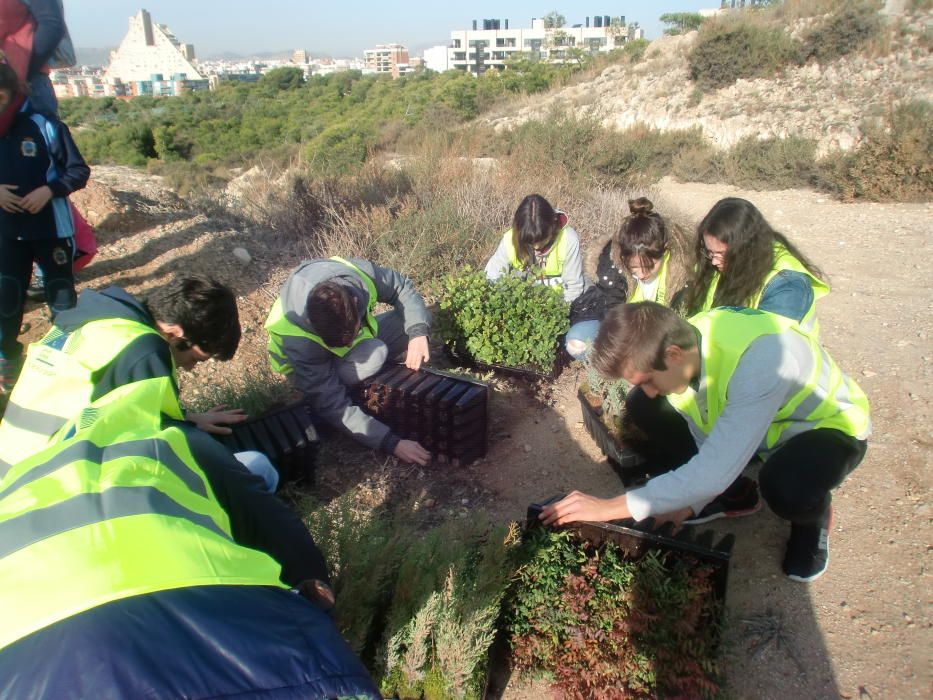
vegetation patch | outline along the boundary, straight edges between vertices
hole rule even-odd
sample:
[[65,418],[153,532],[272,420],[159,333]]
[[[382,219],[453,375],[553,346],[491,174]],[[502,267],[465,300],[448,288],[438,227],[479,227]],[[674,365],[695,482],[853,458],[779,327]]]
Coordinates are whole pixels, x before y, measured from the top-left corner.
[[521,672],[547,672],[561,697],[620,697],[643,698],[670,697],[711,698],[718,694],[720,681],[717,660],[719,611],[713,595],[712,567],[684,557],[650,553],[638,561],[627,561],[617,546],[609,542],[598,545],[577,538],[572,531],[554,531],[537,528],[528,535],[529,559],[519,572],[507,614],[514,666]]
[[774,76],[786,67],[800,63],[802,58],[801,45],[787,34],[781,27],[755,23],[727,16],[723,19],[704,23],[688,59],[690,77],[702,90],[713,90],[729,86],[740,79],[754,79]]
[[438,293],[440,307],[435,319],[435,326],[439,335],[450,348],[482,363],[529,369],[549,373],[556,362],[557,338],[569,329],[569,305],[564,299],[560,288],[544,286],[511,274],[489,283],[484,272],[467,269],[462,274],[445,276]]
[[874,4],[865,0],[843,3],[832,13],[804,36],[804,56],[812,57],[821,62],[827,62],[859,50],[880,34],[883,24],[879,12]]

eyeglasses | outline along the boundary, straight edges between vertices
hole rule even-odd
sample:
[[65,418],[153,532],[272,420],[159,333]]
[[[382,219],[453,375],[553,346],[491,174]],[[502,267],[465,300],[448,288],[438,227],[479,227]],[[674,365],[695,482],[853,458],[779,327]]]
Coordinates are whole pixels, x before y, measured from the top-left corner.
[[708,260],[712,262],[716,259],[724,260],[724,259],[728,251],[712,251],[705,247],[702,250],[703,256]]

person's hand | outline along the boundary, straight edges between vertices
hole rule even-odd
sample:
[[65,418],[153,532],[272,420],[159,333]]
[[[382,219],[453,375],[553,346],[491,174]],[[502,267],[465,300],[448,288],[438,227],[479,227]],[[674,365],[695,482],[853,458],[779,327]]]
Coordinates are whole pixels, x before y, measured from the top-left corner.
[[603,499],[588,495],[578,491],[573,491],[561,501],[545,506],[539,517],[545,525],[562,525],[568,523],[582,521],[596,521],[600,522],[630,517],[624,496],[611,499]]
[[0,209],[10,213],[20,213],[23,211],[21,207],[22,202],[22,198],[12,192],[18,188],[18,186],[12,185],[0,184]]
[[43,185],[24,196],[20,201],[20,205],[24,211],[32,214],[36,214],[42,210],[48,203],[53,195],[51,190],[47,185]]
[[212,407],[208,412],[194,414],[189,412],[186,416],[187,420],[193,423],[200,429],[206,432],[214,434],[227,435],[232,433],[232,429],[224,426],[240,423],[248,419],[248,415],[240,408],[227,409],[225,405]]
[[423,362],[430,359],[429,345],[427,336],[419,336],[409,340],[405,364],[409,369],[418,370]]
[[331,587],[326,583],[318,579],[308,579],[301,582],[297,587],[299,594],[324,612],[330,612],[335,606],[335,596]]
[[397,445],[393,454],[402,461],[408,463],[415,463],[423,466],[427,466],[430,460],[430,453],[421,446],[418,442],[409,440],[400,440]]
[[668,522],[672,523],[678,528],[680,527],[685,519],[694,515],[694,510],[688,506],[685,508],[667,513],[653,516],[658,527]]

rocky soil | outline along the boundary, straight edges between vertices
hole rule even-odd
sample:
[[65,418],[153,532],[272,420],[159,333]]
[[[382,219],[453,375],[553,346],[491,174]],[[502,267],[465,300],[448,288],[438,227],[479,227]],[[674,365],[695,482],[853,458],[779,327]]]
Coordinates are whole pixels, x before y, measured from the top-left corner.
[[556,106],[578,115],[596,116],[604,125],[624,129],[640,123],[660,130],[701,128],[705,138],[724,149],[749,136],[760,138],[798,136],[817,140],[819,155],[838,149],[849,150],[860,140],[863,119],[884,116],[895,102],[914,99],[933,100],[933,56],[923,35],[933,31],[933,12],[910,15],[896,15],[889,20],[896,25],[889,45],[875,49],[869,55],[856,54],[822,65],[816,61],[786,70],[774,79],[739,80],[732,86],[701,94],[690,80],[687,57],[698,33],[657,39],[647,48],[646,59],[636,65],[614,65],[605,69],[596,79],[559,89],[542,99],[537,97],[512,103],[485,119],[498,129],[508,129],[527,120],[542,117]]
[[[738,538],[731,571],[725,646],[726,696],[738,698],[886,698],[929,697],[931,682],[931,538],[930,468],[933,439],[930,428],[933,386],[931,242],[933,235],[933,204],[840,204],[811,191],[746,192],[733,187],[679,183],[664,179],[652,195],[696,221],[723,195],[745,196],[828,272],[834,291],[819,304],[823,340],[840,365],[864,387],[872,403],[874,431],[866,461],[837,490],[829,572],[811,586],[791,582],[779,572],[787,526],[766,509],[751,518],[713,524],[717,533],[734,532]],[[324,445],[313,496],[326,500],[356,487],[373,501],[394,496],[414,499],[430,520],[466,517],[479,507],[502,519],[521,519],[529,502],[576,488],[602,495],[616,494],[622,486],[583,428],[575,390],[581,380],[580,366],[570,366],[555,383],[535,387],[493,378],[492,439],[486,459],[457,471],[442,465],[419,470],[332,436]],[[75,199],[98,229],[101,254],[80,276],[80,288],[119,284],[139,294],[184,271],[210,272],[233,286],[238,294],[245,341],[231,363],[207,363],[183,379],[183,396],[191,402],[221,386],[247,383],[266,366],[262,323],[281,281],[302,254],[250,232],[239,231],[176,198],[158,180],[123,168],[97,167],[93,185]],[[505,698],[540,698],[547,689],[512,680]],[[32,340],[48,329],[44,307],[33,307],[27,315]],[[252,254],[245,265],[232,252],[240,246]],[[599,232],[581,231],[584,244]]]

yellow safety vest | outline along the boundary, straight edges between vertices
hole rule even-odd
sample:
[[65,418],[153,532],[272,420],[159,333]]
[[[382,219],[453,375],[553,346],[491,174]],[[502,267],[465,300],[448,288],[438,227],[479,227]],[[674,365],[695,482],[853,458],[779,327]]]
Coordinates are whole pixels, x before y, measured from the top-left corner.
[[640,286],[636,280],[632,293],[627,303],[635,303],[643,301],[652,301],[666,306],[667,297],[666,290],[667,278],[671,253],[670,251],[666,251],[662,259],[661,266],[658,272],[658,282],[654,298],[650,299],[645,299]]
[[867,435],[870,425],[868,400],[861,388],[843,373],[821,345],[814,334],[805,330],[792,320],[773,313],[737,307],[721,307],[708,312],[701,312],[688,321],[701,332],[701,365],[706,391],[706,410],[702,412],[696,400],[696,391],[691,387],[681,394],[671,394],[666,398],[679,411],[687,415],[704,434],[709,435],[728,402],[729,382],[742,356],[754,340],[765,335],[784,333],[796,333],[805,338],[813,355],[813,370],[802,388],[781,407],[773,419],[766,436],[766,448],[770,449],[776,445],[782,433],[793,424],[805,424],[808,429],[832,428],[857,438]]
[[[559,232],[546,257],[544,267],[534,269],[534,273],[543,280],[562,277],[564,264],[569,252],[569,238],[565,235],[566,225]],[[508,229],[503,237],[511,267],[516,270],[525,270],[525,266],[519,258],[513,242],[512,230]]]
[[84,410],[74,423],[75,435],[13,466],[0,482],[0,649],[40,629],[108,602],[163,590],[208,585],[256,585],[288,588],[280,581],[281,565],[264,553],[238,545],[232,536],[229,518],[217,500],[182,431],[176,427],[161,429],[158,407],[165,402],[166,383],[158,380],[143,380],[116,389]]
[[[11,465],[33,455],[57,440],[60,429],[91,402],[97,373],[108,365],[136,339],[148,333],[158,334],[157,330],[143,323],[127,319],[113,318],[90,322],[68,334],[54,326],[41,340],[29,346],[23,370],[14,388],[0,427],[0,475]],[[181,420],[183,415],[176,392],[165,393],[165,403],[161,408],[166,415]]]
[[287,319],[281,297],[276,300],[265,323],[265,327],[269,334],[268,349],[271,367],[275,371],[285,375],[290,374],[293,370],[284,352],[283,337],[288,336],[306,338],[320,345],[336,356],[343,357],[356,345],[366,339],[378,337],[378,322],[373,314],[378,298],[378,294],[373,280],[359,268],[345,259],[334,256],[330,260],[343,264],[357,273],[366,285],[369,296],[366,316],[356,337],[348,347],[330,347],[317,335],[305,330]]
[[[818,323],[816,317],[816,301],[830,292],[830,286],[815,276],[798,260],[792,255],[779,243],[774,243],[774,266],[765,278],[759,290],[750,301],[749,308],[757,308],[765,289],[770,281],[780,272],[784,270],[799,272],[809,277],[814,296],[813,302],[800,323],[803,328],[818,333]],[[720,276],[719,271],[714,271],[710,283],[702,311],[707,311],[714,307],[714,302]]]

